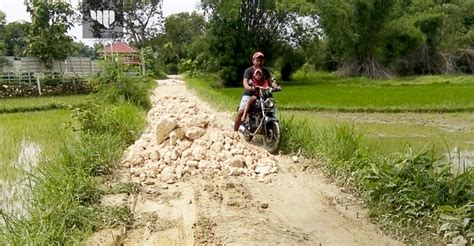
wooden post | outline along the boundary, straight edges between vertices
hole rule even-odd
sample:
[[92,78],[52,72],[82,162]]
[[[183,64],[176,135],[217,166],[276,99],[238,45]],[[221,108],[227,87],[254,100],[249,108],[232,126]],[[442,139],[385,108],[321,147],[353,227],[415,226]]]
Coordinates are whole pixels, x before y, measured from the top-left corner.
[[39,76],[40,78],[39,74],[37,77],[37,82],[38,92],[40,96],[42,95],[41,90],[40,80]]

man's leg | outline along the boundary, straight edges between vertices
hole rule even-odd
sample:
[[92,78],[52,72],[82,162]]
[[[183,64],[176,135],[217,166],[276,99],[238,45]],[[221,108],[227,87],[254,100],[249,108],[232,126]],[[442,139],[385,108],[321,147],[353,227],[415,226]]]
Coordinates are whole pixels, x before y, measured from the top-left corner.
[[256,96],[252,96],[247,102],[244,109],[243,114],[241,118],[241,121],[244,121],[247,115],[248,110],[252,103],[257,99]]
[[238,113],[235,119],[234,126],[234,131],[238,131],[238,129],[241,123],[241,119],[244,112],[244,109],[250,97],[247,95],[243,95],[241,99],[241,101],[239,107]]
[[241,123],[241,119],[244,112],[244,110],[239,110],[237,115],[235,119],[234,126],[234,131],[238,131],[239,127]]

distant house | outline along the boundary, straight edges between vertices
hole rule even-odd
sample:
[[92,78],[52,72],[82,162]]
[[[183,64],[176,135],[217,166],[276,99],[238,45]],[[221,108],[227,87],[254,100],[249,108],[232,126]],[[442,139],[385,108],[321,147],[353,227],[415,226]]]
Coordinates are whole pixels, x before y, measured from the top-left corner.
[[108,59],[116,59],[124,64],[131,65],[136,65],[140,64],[139,52],[135,49],[123,42],[114,42],[114,43],[110,45],[99,51],[100,56],[107,60]]

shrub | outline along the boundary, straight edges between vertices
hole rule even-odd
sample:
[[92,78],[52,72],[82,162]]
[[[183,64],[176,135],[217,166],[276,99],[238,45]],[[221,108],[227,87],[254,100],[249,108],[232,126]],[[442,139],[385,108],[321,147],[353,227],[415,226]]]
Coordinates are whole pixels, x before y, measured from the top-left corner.
[[361,136],[354,132],[352,127],[346,126],[338,126],[334,128],[329,128],[316,132],[309,128],[306,121],[290,118],[281,120],[283,129],[282,150],[286,153],[301,153],[309,157],[317,156],[324,160],[323,168],[340,184],[361,195],[369,207],[371,215],[379,221],[383,227],[394,230],[397,235],[410,242],[415,242],[419,239],[429,243],[439,240],[438,232],[443,233],[445,242],[472,242],[474,236],[472,232],[474,189],[474,170],[470,169],[459,175],[451,173],[451,162],[443,158],[436,156],[434,149],[425,149],[417,152],[410,148],[405,152],[390,157],[370,155],[361,149],[360,144]]

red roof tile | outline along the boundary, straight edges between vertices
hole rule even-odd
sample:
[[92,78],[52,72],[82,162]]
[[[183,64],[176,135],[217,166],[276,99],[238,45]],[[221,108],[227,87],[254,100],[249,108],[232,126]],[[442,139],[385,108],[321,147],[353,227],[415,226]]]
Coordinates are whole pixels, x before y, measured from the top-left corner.
[[107,46],[105,49],[100,51],[102,53],[137,53],[137,51],[128,45],[122,42],[116,42],[111,45]]

